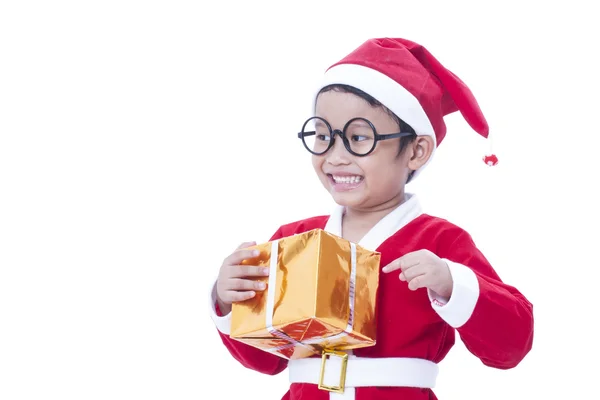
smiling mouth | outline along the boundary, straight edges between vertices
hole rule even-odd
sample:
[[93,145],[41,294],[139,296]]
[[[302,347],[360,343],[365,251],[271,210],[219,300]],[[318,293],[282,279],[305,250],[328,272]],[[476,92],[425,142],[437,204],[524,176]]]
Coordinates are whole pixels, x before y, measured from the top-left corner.
[[359,175],[353,176],[340,176],[330,175],[334,182],[337,183],[344,183],[348,184],[358,183],[362,181],[363,177]]
[[349,176],[348,175],[340,176],[331,174],[327,174],[329,178],[334,184],[339,185],[350,185],[348,186],[356,185],[362,182],[364,178],[364,177],[359,175]]

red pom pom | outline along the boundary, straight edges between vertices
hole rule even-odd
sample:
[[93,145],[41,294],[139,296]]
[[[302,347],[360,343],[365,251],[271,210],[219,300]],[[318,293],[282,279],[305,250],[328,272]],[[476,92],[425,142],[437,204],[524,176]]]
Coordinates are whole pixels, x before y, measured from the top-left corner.
[[495,154],[491,154],[484,157],[483,158],[484,163],[489,166],[494,166],[498,164],[498,159],[496,155]]

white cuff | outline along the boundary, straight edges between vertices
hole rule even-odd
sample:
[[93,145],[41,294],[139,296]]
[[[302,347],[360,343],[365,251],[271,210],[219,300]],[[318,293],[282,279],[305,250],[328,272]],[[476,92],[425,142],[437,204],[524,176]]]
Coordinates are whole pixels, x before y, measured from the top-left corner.
[[210,293],[209,297],[210,305],[209,304],[211,317],[215,325],[220,332],[229,336],[231,328],[231,312],[224,316],[218,316],[216,312],[216,307],[215,307],[217,299],[216,290],[216,282],[215,282]]
[[441,297],[434,292],[428,289],[428,294],[433,308],[448,324],[454,328],[459,328],[468,321],[472,314],[479,297],[479,285],[477,277],[471,269],[463,265],[444,259],[448,266],[453,280],[453,288],[451,296],[449,300]]

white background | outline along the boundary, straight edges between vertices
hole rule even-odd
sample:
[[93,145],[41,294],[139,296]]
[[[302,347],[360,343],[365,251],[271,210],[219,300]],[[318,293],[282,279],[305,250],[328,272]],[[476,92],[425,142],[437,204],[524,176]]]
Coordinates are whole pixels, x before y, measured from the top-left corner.
[[488,143],[469,128],[458,112],[446,118],[450,132],[431,165],[408,189],[419,194],[427,212],[447,218],[468,230],[505,281],[517,286],[535,304],[535,348],[515,370],[490,370],[467,352],[460,342],[442,364],[436,393],[441,399],[572,398],[597,396],[598,360],[598,249],[598,94],[597,20],[591,2],[367,1],[357,6],[345,1],[261,2],[123,1],[4,1],[0,6],[0,399],[217,399],[208,392],[221,391],[223,398],[279,399],[287,389],[286,375],[271,377],[248,371],[233,361],[222,345],[208,313],[207,291],[222,261],[242,240],[266,241],[281,224],[330,211],[332,202],[313,174],[309,157],[294,135],[310,112],[312,87],[324,69],[370,37],[401,36],[421,43],[472,88],[490,124],[500,165],[490,169],[481,162]]

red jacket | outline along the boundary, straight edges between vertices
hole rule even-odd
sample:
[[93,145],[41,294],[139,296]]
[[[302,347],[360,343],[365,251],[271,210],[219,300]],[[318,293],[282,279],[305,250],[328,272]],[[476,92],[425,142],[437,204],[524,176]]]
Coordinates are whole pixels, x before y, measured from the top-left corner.
[[[381,267],[409,252],[426,248],[448,262],[454,281],[453,294],[448,302],[425,289],[410,291],[406,282],[400,281],[397,273],[380,274],[377,316],[378,320],[376,346],[353,350],[356,357],[376,358],[390,357],[419,358],[438,363],[444,358],[455,342],[455,331],[459,334],[467,349],[487,366],[502,369],[514,368],[531,349],[533,338],[533,312],[531,303],[515,288],[504,283],[477,247],[467,232],[448,221],[421,213],[415,198],[402,205],[374,227],[359,244],[381,252]],[[287,360],[233,340],[228,335],[226,318],[221,316],[214,303],[214,292],[211,301],[220,336],[233,357],[246,367],[265,374],[279,374],[289,365]],[[359,400],[379,400],[394,399],[415,400],[436,399],[431,389],[406,387],[358,387],[348,398]],[[341,211],[330,216],[316,217],[284,225],[273,235],[272,240],[319,228],[341,236]],[[293,383],[281,399],[292,400],[308,399],[321,400],[329,399],[329,392],[318,389],[315,384]]]

